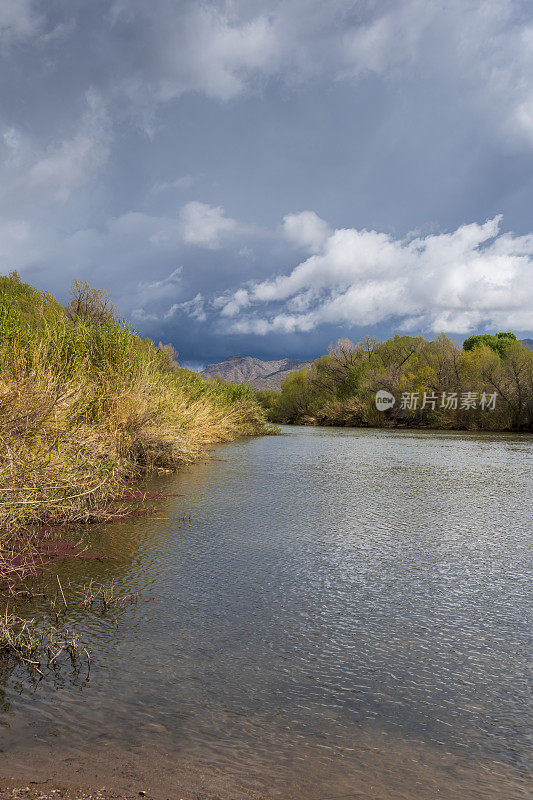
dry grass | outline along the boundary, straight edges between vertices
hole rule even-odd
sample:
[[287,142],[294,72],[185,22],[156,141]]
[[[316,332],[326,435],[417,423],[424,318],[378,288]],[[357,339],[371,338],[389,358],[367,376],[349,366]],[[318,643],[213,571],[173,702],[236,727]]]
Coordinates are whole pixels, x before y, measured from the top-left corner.
[[46,630],[34,619],[24,619],[12,614],[6,609],[4,614],[0,615],[0,653],[23,665],[40,678],[45,677],[46,673],[59,667],[59,659],[62,654],[67,655],[73,665],[85,654],[88,672],[90,670],[91,660],[87,649],[81,645],[77,636],[67,630],[63,634],[52,628]]
[[15,577],[24,569],[24,554],[31,555],[34,531],[65,523],[81,523],[106,519],[116,513],[107,503],[143,472],[158,469],[174,469],[199,457],[210,444],[264,431],[264,418],[251,389],[219,383],[208,383],[169,360],[168,352],[136,336],[123,323],[111,318],[96,322],[86,318],[70,319],[56,301],[11,277],[0,279],[0,574]]
[[133,593],[121,594],[117,592],[114,580],[107,586],[96,584],[91,580],[88,584],[83,586],[82,590],[83,594],[83,608],[97,610],[102,614],[112,609],[119,610],[130,604],[138,602],[138,594]]
[[[195,459],[212,443],[230,440],[244,433],[258,432],[258,417],[250,419],[250,412],[237,403],[230,405],[217,404],[208,393],[197,399],[191,399],[183,388],[159,382],[139,379],[117,392],[106,386],[93,386],[84,373],[75,375],[66,384],[56,377],[34,372],[31,379],[4,381],[0,384],[0,529],[5,532],[30,525],[48,526],[63,522],[86,522],[106,516],[105,500],[140,472],[158,468],[171,469]],[[102,406],[97,420],[87,420],[79,409],[96,393]]]

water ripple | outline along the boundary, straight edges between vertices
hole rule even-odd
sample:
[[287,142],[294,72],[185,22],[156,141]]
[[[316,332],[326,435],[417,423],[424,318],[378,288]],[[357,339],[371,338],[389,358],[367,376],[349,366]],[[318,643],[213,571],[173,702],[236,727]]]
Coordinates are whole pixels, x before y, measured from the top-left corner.
[[531,482],[533,451],[531,437],[293,428],[280,437],[241,441],[217,451],[223,460],[192,467],[180,475],[158,480],[157,488],[185,496],[161,502],[161,514],[83,531],[90,548],[112,557],[102,562],[69,562],[61,567],[62,581],[74,599],[85,581],[114,582],[121,592],[140,592],[139,604],[122,610],[117,621],[94,613],[73,613],[72,625],[95,650],[97,666],[88,685],[41,686],[37,694],[17,693],[13,677],[6,682],[4,702],[4,758],[40,740],[79,757],[106,746],[123,753],[141,745],[197,761],[204,768],[254,779],[256,788],[280,797],[295,780],[309,798],[325,797],[325,787],[354,798],[358,779],[374,769],[380,776],[373,796],[395,797],[525,797],[528,748],[528,679],[532,501]]

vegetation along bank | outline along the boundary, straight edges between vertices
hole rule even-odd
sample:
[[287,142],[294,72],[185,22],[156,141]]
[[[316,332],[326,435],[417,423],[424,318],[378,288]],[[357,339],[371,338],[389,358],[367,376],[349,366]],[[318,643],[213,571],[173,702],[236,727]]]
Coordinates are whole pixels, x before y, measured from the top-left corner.
[[69,305],[65,308],[48,292],[35,290],[13,273],[0,279],[0,573],[4,584],[21,572],[47,528],[61,524],[103,520],[116,513],[116,506],[109,506],[110,499],[123,496],[127,485],[145,471],[161,469],[171,470],[195,460],[211,444],[265,431],[265,416],[251,388],[218,381],[209,383],[176,363],[174,349],[139,337],[119,318],[105,291],[93,290],[84,282],[74,281]]
[[[368,336],[355,346],[349,339],[340,339],[327,354],[314,361],[310,368],[290,374],[283,382],[281,391],[261,391],[256,393],[271,421],[309,425],[401,427],[415,427],[501,431],[533,431],[533,352],[519,342],[513,333],[502,332],[494,335],[477,335],[466,339],[461,347],[443,334],[431,342],[423,338],[397,335],[383,342]],[[393,404],[381,409],[376,406],[376,392],[392,394]]]

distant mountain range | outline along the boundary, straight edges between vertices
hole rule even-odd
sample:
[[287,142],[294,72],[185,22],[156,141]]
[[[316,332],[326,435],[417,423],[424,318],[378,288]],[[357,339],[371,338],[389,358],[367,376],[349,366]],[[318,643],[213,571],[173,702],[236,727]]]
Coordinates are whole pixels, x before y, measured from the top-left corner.
[[[221,362],[208,365],[200,374],[205,378],[212,379],[218,376],[231,383],[238,384],[244,382],[259,390],[280,389],[284,379],[292,372],[311,367],[312,361],[290,358],[286,358],[274,361],[265,361],[248,356],[233,355]],[[520,342],[529,349],[533,349],[533,339],[524,339]]]
[[275,361],[264,361],[248,356],[234,355],[222,362],[208,365],[201,373],[202,377],[212,379],[218,376],[231,383],[237,384],[246,382],[258,390],[274,389],[280,389],[284,379],[292,372],[310,367],[312,362],[300,359],[286,358]]

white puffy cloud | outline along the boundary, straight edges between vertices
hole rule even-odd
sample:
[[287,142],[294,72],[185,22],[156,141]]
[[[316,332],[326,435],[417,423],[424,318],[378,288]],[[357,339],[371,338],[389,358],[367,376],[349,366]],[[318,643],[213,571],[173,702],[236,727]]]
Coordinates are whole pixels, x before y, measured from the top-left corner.
[[312,252],[318,251],[327,238],[330,232],[329,225],[323,220],[313,211],[304,211],[299,213],[286,215],[283,220],[283,232],[287,239],[293,243]]
[[170,287],[171,288],[180,283],[181,281],[183,271],[183,267],[179,266],[167,276],[155,281],[150,282],[142,281],[138,282],[138,288],[144,293],[150,293],[156,291],[164,290],[166,293]]
[[114,26],[129,29],[141,21],[143,38],[152,54],[152,63],[124,83],[124,88],[133,97],[148,90],[157,102],[167,102],[188,91],[200,91],[213,98],[226,101],[241,93],[252,75],[270,73],[277,60],[278,42],[274,28],[267,15],[260,13],[251,17],[232,3],[201,4],[194,2],[176,4],[167,0],[154,0],[149,6],[142,0],[117,0],[112,5],[111,18]]
[[173,304],[163,315],[163,320],[168,320],[174,317],[180,312],[191,318],[196,320],[199,322],[205,322],[207,317],[205,311],[203,294],[197,293],[195,297],[190,300]]
[[201,293],[197,293],[195,297],[189,300],[174,303],[165,311],[157,311],[150,313],[146,311],[143,307],[133,309],[132,314],[132,318],[142,323],[167,322],[181,316],[185,316],[200,322],[205,322],[207,318],[204,298]]
[[214,308],[220,308],[220,314],[225,317],[233,317],[239,313],[241,309],[250,305],[250,300],[248,291],[245,289],[239,289],[231,295],[223,295],[214,299],[213,304]]
[[225,235],[235,232],[239,227],[237,222],[233,219],[226,217],[222,206],[214,207],[199,201],[191,201],[182,207],[180,214],[181,231],[184,241],[190,244],[204,246],[210,249],[218,249],[221,245],[221,240]]
[[481,325],[528,330],[533,328],[533,234],[519,236],[500,232],[501,217],[461,226],[454,232],[400,239],[376,231],[341,229],[331,232],[319,250],[288,273],[265,281],[252,283],[216,300],[214,304],[222,317],[234,319],[223,328],[232,333],[256,333],[309,331],[321,325],[366,326],[393,320],[404,330],[446,331],[452,333],[466,333]]

